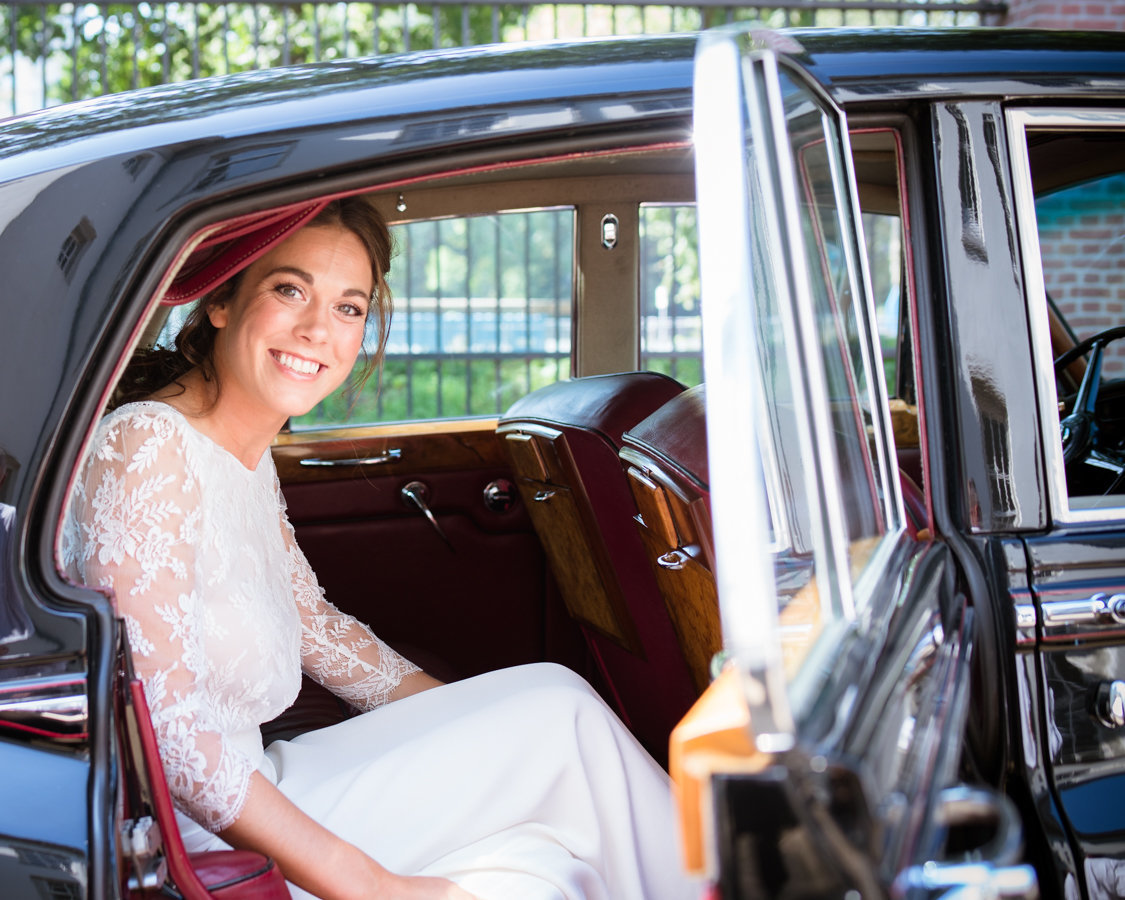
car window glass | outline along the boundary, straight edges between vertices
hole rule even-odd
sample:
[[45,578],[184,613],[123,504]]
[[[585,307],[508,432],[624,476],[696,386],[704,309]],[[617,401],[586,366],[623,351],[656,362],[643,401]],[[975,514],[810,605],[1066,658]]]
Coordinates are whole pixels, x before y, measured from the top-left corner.
[[[696,55],[696,153],[704,285],[708,423],[717,579],[724,626],[724,646],[735,664],[770,688],[752,704],[766,707],[766,736],[782,741],[791,713],[798,720],[810,713],[848,633],[885,597],[877,578],[903,530],[882,364],[865,266],[856,173],[841,112],[810,78],[774,52],[771,35],[754,33],[737,46],[724,35],[706,35]],[[874,147],[890,212],[898,211],[895,134],[887,129],[890,151]]]
[[902,227],[900,215],[865,211],[862,215],[862,225],[866,240],[868,262],[875,308],[884,379],[889,397],[901,397],[904,392],[900,383],[899,342],[902,307],[902,279],[904,262],[902,248]]
[[641,204],[639,215],[641,327],[640,340],[642,369],[664,372],[689,387],[702,382],[702,342],[697,218],[694,204]]
[[294,430],[338,425],[497,415],[526,393],[570,375],[574,242],[574,215],[571,209],[547,209],[412,222],[394,227],[398,250],[389,279],[395,306],[380,387],[372,380],[357,399],[342,390],[291,424]]
[[[779,292],[767,282],[753,284],[762,385],[769,422],[769,443],[764,449],[768,504],[773,523],[780,622],[787,666],[799,683],[815,681],[817,646],[827,650],[833,623],[849,620],[870,598],[859,588],[882,537],[891,531],[881,413],[883,401],[881,362],[875,359],[859,264],[858,223],[850,219],[840,137],[834,121],[823,113],[818,99],[782,70],[780,77],[793,169],[791,175],[804,254],[786,253],[789,264],[803,264],[793,277],[809,292],[798,303],[794,333],[781,326],[787,316],[778,306]],[[755,239],[753,271],[765,272],[775,265],[778,249]],[[768,207],[765,178],[752,180],[750,206]],[[801,430],[812,426],[811,436],[802,441]]]

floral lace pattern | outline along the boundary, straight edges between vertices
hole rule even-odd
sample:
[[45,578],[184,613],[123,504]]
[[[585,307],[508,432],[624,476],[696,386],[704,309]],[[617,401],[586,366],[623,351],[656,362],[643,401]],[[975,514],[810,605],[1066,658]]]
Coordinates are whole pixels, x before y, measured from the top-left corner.
[[405,675],[418,669],[384,644],[364,625],[327,602],[285,516],[279,483],[268,451],[253,471],[192,427],[180,413],[160,402],[126,404],[102,420],[73,495],[60,546],[61,562],[73,578],[114,592],[145,689],[170,790],[179,808],[209,830],[220,831],[236,821],[245,801],[250,777],[263,756],[259,725],[282,712],[296,698],[302,670],[344,699],[366,711],[383,704]]

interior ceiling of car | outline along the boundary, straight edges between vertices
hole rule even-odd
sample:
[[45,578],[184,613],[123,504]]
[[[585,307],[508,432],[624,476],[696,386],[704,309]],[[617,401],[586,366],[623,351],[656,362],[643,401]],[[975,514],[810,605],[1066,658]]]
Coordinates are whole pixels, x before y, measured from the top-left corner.
[[1120,172],[1125,153],[1125,130],[1104,130],[1080,133],[1045,130],[1028,130],[1028,143],[1034,192],[1037,196],[1103,176]]

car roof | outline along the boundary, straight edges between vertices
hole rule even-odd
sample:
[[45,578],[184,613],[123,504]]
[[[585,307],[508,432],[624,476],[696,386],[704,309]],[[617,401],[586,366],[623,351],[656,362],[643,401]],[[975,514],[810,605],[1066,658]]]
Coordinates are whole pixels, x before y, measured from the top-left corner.
[[[165,146],[205,135],[234,136],[358,120],[457,111],[518,110],[521,105],[565,107],[574,125],[575,109],[591,101],[591,115],[603,118],[620,98],[613,114],[620,120],[689,113],[693,55],[698,35],[684,34],[482,46],[313,64],[235,74],[121,93],[13,118],[0,123],[0,180],[4,180],[6,160],[28,153],[44,154],[38,169],[58,152],[60,165],[72,162],[62,148],[81,140],[95,159],[111,151],[115,136],[128,131],[132,147]],[[843,103],[964,94],[984,96],[1048,96],[1078,89],[1106,97],[1125,95],[1125,34],[1108,32],[1081,33],[989,28],[907,29],[852,29],[784,29],[773,34],[798,46],[795,56]]]
[[1125,96],[1125,32],[1090,32],[1000,28],[965,28],[925,29],[887,28],[883,29],[807,29],[784,32],[800,44],[804,52],[799,57],[808,69],[843,104],[871,99],[932,97],[963,95],[986,97],[1052,95],[1081,91],[1103,96]]

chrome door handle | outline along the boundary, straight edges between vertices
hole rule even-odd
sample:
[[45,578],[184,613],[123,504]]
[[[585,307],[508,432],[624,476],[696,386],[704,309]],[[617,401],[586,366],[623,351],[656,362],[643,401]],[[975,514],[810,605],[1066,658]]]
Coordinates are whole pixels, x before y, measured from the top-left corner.
[[452,544],[440,526],[435,516],[427,504],[428,489],[422,481],[411,481],[401,489],[400,494],[406,503],[415,507],[420,511],[449,548],[454,549]]
[[1086,599],[1070,601],[1043,601],[1042,606],[1045,627],[1079,624],[1125,624],[1125,594],[1108,595],[1104,593],[1098,593]]
[[1120,728],[1125,726],[1125,682],[1118,680],[1100,682],[1094,693],[1093,710],[1095,718],[1105,726],[1109,728]]
[[362,458],[301,458],[298,465],[312,467],[329,467],[350,468],[377,465],[400,460],[402,455],[401,449],[395,448],[388,450],[381,454]]
[[659,566],[667,570],[676,571],[683,569],[688,560],[688,555],[679,549],[674,549],[656,558]]
[[942,791],[933,817],[944,827],[971,826],[994,822],[997,832],[987,844],[973,851],[973,860],[930,861],[906,869],[896,877],[893,893],[899,897],[959,900],[984,897],[999,898],[1038,898],[1037,874],[1030,864],[1016,864],[1022,845],[1022,824],[1014,804],[1007,796],[991,789],[961,785]]

